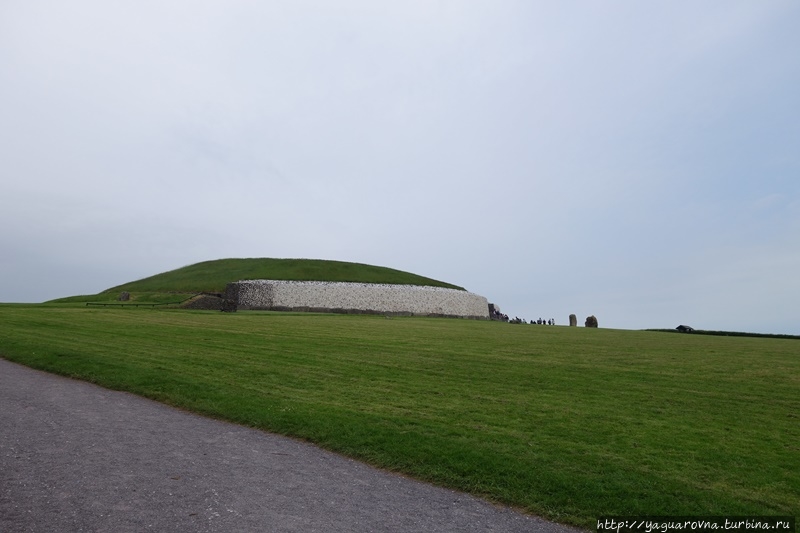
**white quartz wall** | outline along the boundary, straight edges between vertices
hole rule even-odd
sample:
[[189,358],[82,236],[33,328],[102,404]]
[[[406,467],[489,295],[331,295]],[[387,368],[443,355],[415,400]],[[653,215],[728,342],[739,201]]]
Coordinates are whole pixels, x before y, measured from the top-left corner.
[[246,280],[228,284],[225,297],[234,301],[239,309],[293,310],[374,313],[481,318],[489,318],[487,298],[466,291],[426,286],[307,281]]

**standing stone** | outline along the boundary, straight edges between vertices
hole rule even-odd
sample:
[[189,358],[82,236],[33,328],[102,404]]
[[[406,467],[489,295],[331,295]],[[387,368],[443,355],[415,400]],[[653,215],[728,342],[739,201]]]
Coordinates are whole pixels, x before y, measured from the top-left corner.
[[570,314],[569,317],[569,326],[574,327],[578,326],[577,325],[577,318],[575,314]]
[[593,315],[592,315],[588,317],[587,318],[585,322],[585,327],[590,327],[597,328],[598,326],[598,322],[595,316]]
[[129,301],[130,299],[130,293],[126,291],[122,291],[118,299],[120,301]]

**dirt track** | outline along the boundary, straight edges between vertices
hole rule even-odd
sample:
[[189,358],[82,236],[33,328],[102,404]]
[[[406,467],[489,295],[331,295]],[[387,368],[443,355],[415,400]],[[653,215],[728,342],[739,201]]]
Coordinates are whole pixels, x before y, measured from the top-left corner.
[[537,531],[559,533],[574,530],[486,503],[472,497],[390,474],[294,440],[190,414],[139,397],[29,369],[0,359],[0,532],[143,531],[323,532],[356,531],[392,532],[485,531],[508,532]]

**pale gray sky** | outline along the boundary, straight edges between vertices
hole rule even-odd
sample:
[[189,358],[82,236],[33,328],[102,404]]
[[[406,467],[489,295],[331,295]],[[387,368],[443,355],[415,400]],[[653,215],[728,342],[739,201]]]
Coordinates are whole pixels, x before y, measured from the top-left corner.
[[33,302],[92,292],[199,261],[230,257],[300,257],[352,261],[392,267],[458,284],[499,304],[505,313],[529,319],[597,316],[601,327],[634,329],[688,324],[696,328],[800,334],[800,3],[793,0],[547,2],[533,1],[204,1],[138,2],[1,0],[0,19],[0,302]]

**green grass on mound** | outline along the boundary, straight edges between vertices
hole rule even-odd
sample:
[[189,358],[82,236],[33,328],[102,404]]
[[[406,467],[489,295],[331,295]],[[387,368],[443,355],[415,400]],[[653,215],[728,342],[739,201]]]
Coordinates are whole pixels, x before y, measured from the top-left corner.
[[689,335],[567,327],[521,327],[498,322],[257,312],[227,314],[195,311],[0,305],[0,354],[10,360],[139,394],[204,414],[312,441],[332,450],[387,468],[522,508],[545,517],[590,528],[600,515],[800,515],[800,353],[795,340]]
[[203,292],[222,293],[229,282],[257,279],[375,283],[432,286],[464,290],[464,288],[410,273],[388,268],[357,263],[323,260],[300,259],[251,258],[247,259],[223,259],[198,263],[107,289],[97,295],[68,297],[52,301],[59,303],[73,303],[91,301],[107,302],[116,300],[122,291],[130,292],[134,301],[160,303],[178,301],[189,295]]

